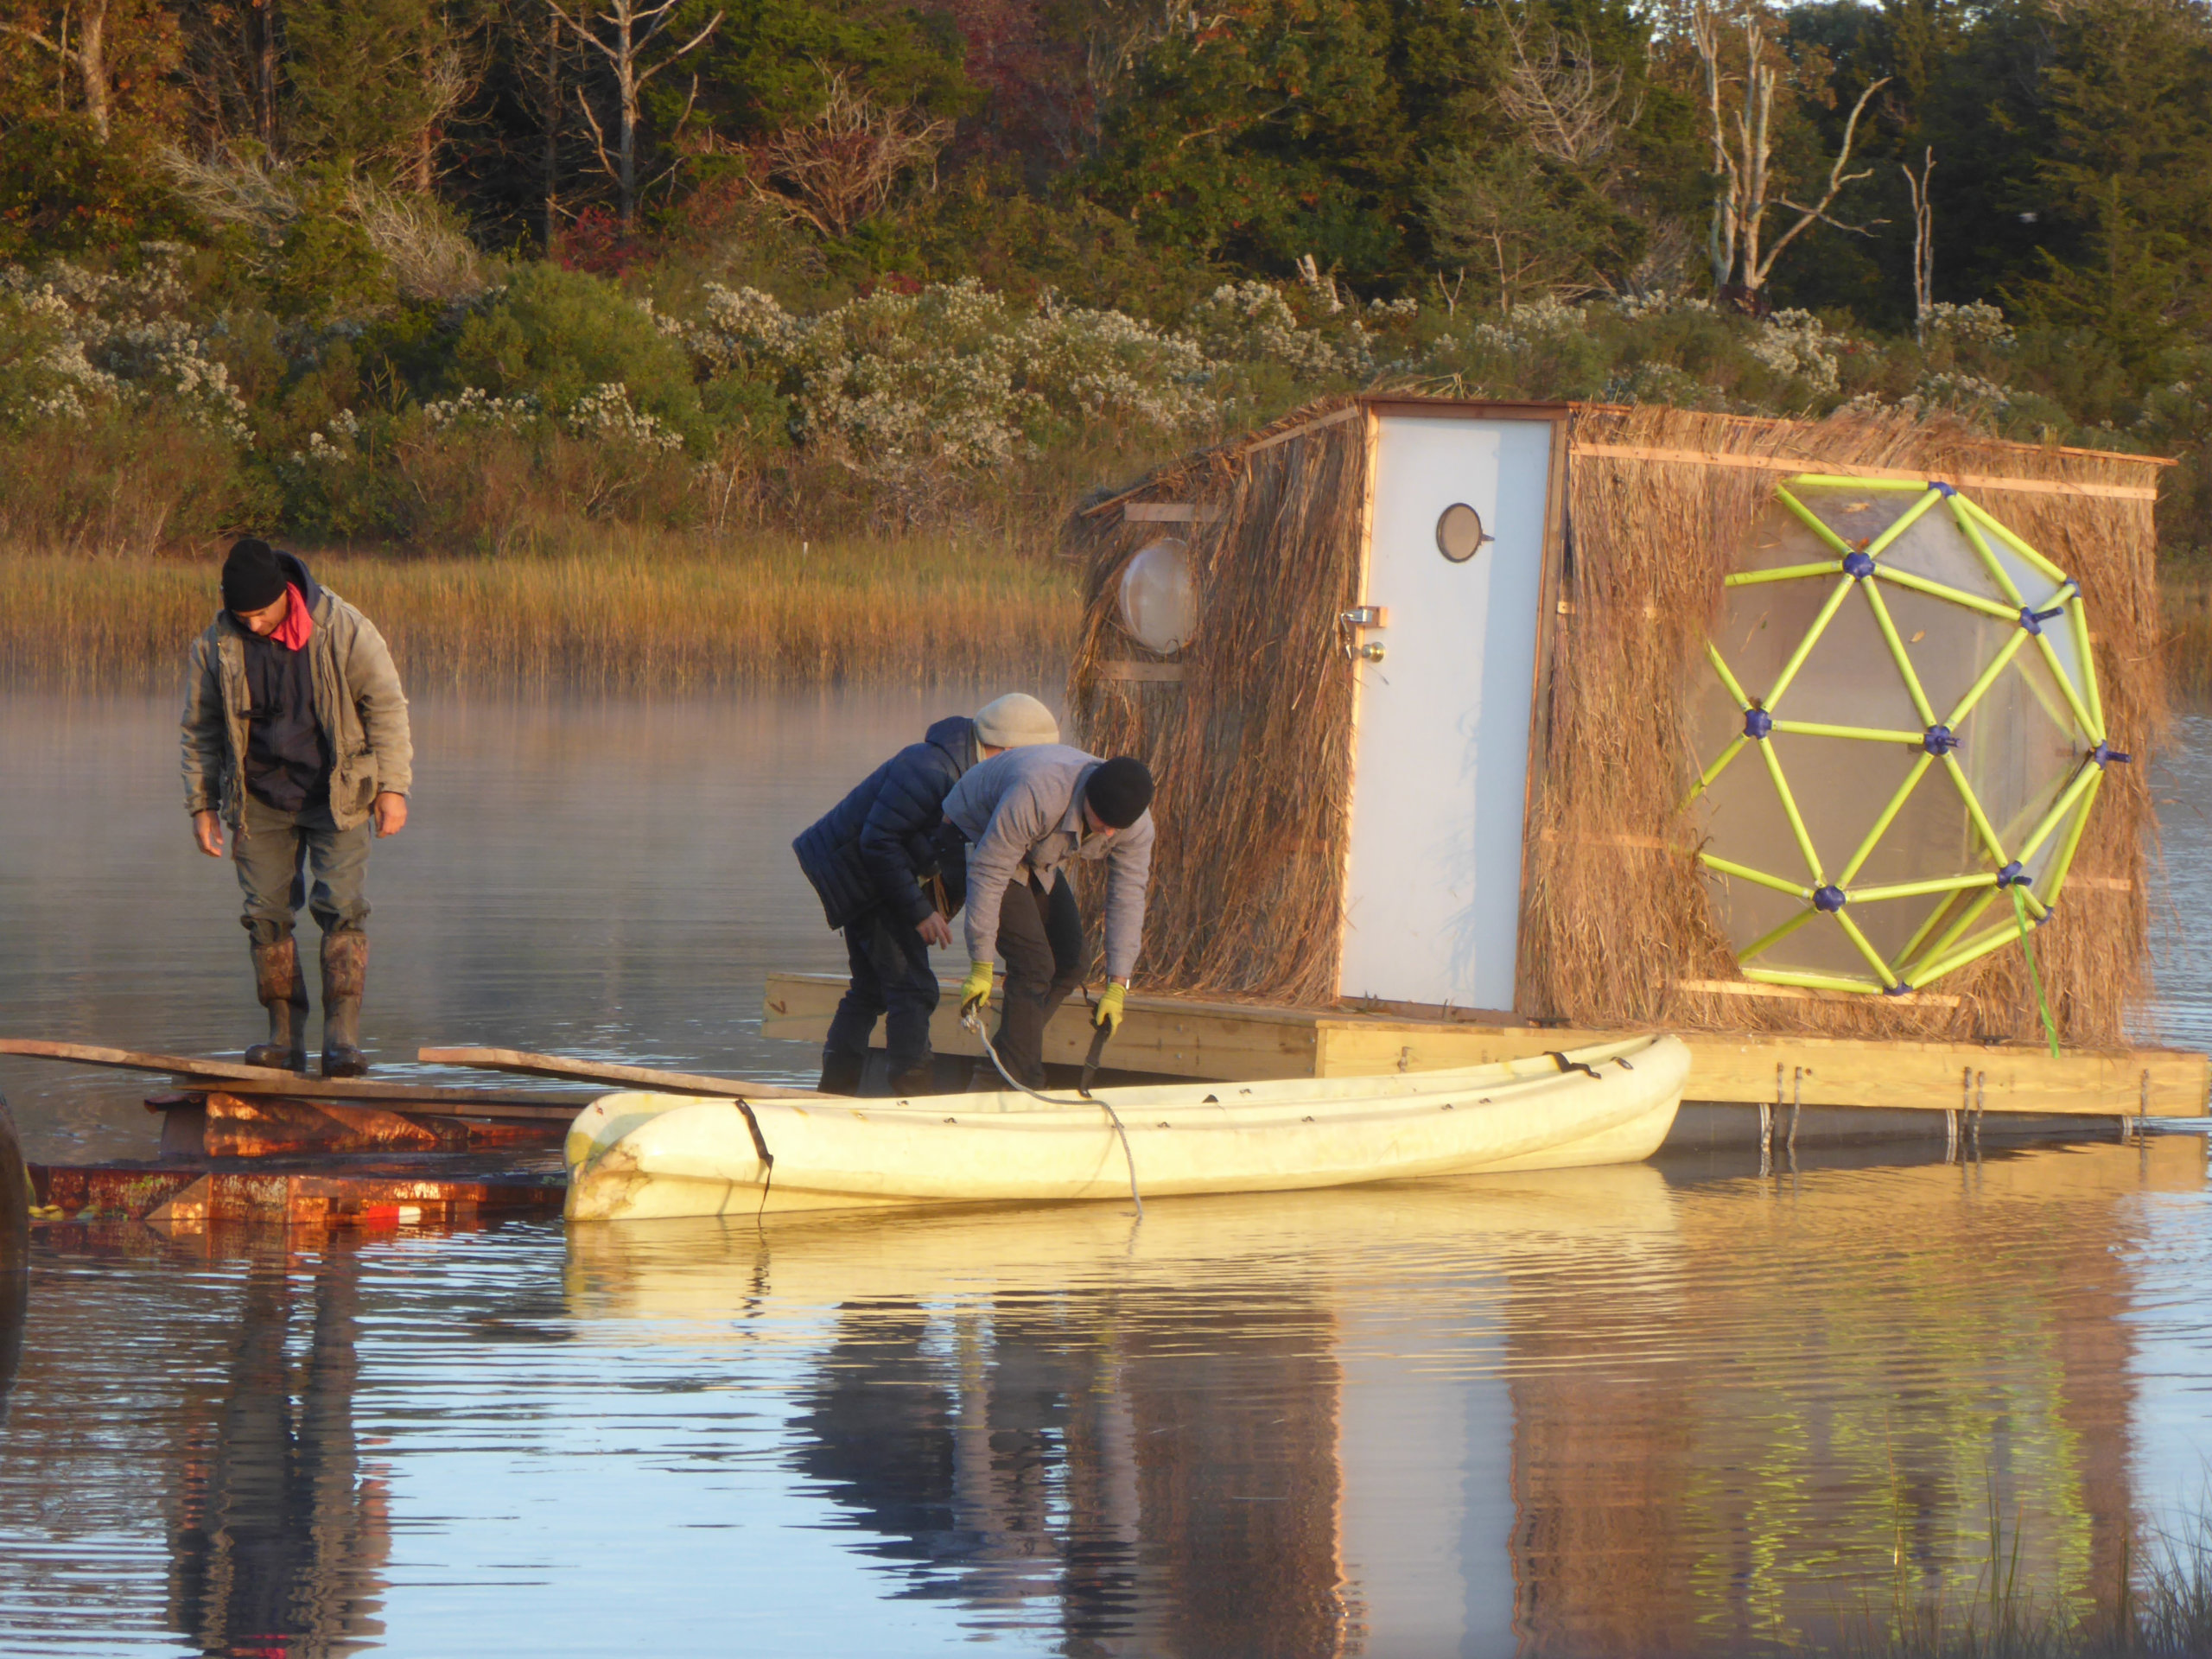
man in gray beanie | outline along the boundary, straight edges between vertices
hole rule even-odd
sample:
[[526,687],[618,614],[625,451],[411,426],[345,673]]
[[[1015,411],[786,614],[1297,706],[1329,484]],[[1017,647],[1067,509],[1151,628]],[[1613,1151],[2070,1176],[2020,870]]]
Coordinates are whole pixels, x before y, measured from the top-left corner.
[[407,706],[388,647],[374,626],[354,607],[317,583],[299,557],[246,537],[232,546],[222,571],[223,608],[192,647],[181,747],[186,802],[200,851],[220,858],[223,824],[230,828],[259,999],[269,1014],[269,1039],[245,1050],[246,1064],[305,1071],[308,999],[294,936],[296,912],[305,902],[321,930],[325,1077],[358,1077],[368,1068],[359,1039],[367,953],[365,877],[371,837],[397,834],[407,821],[412,753]]
[[1043,703],[1024,693],[1009,693],[984,706],[974,717],[952,715],[931,725],[922,740],[887,760],[791,843],[801,867],[823,905],[828,925],[845,934],[851,977],[825,1039],[820,1088],[825,1093],[858,1094],[875,1022],[886,1019],[891,1093],[906,1096],[930,1091],[931,1068],[930,1021],[938,1004],[938,985],[927,956],[929,946],[950,944],[949,917],[959,907],[964,869],[957,848],[940,834],[944,798],[969,767],[1005,750],[1058,741],[1058,722]]

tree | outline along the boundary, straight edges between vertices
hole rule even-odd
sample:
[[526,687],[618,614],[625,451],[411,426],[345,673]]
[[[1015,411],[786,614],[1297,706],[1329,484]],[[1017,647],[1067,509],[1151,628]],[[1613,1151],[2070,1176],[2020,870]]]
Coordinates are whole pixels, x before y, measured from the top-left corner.
[[593,134],[601,166],[618,185],[620,220],[626,233],[634,229],[638,196],[637,152],[641,92],[650,80],[701,47],[723,21],[719,10],[683,43],[655,57],[652,49],[668,27],[679,0],[661,0],[658,5],[639,5],[637,0],[590,0],[594,8],[588,11],[581,0],[574,14],[549,0],[552,11],[575,37],[601,54],[614,83],[617,109],[616,151],[612,158],[607,155],[604,130],[581,87],[577,99]]
[[[1778,257],[1796,238],[1815,223],[1864,235],[1870,227],[1843,224],[1827,212],[1847,186],[1872,175],[1870,170],[1847,174],[1860,118],[1872,98],[1890,79],[1886,76],[1866,86],[1851,109],[1821,195],[1808,206],[1780,194],[1785,182],[1775,166],[1777,92],[1797,79],[1798,69],[1782,51],[1755,3],[1726,21],[1707,0],[1692,0],[1688,29],[1700,73],[1714,188],[1708,250],[1714,287],[1757,306]],[[1765,239],[1767,213],[1777,202],[1798,216],[1770,245]]]
[[2190,0],[2095,0],[2054,13],[2052,60],[2042,79],[2055,138],[2037,169],[2050,205],[2058,247],[2037,250],[2042,270],[2016,289],[2022,308],[2054,324],[2096,328],[2138,372],[2209,309],[2205,285],[2212,277],[2212,28]]
[[1382,0],[1234,0],[1214,15],[1190,13],[1141,59],[1126,97],[1107,118],[1101,151],[1084,175],[1100,200],[1138,224],[1150,240],[1173,242],[1210,257],[1285,272],[1306,252],[1363,281],[1402,269],[1417,156],[1392,62],[1398,13]]
[[1548,175],[1545,158],[1526,146],[1510,145],[1478,156],[1463,149],[1451,153],[1421,196],[1433,250],[1442,260],[1469,267],[1491,286],[1501,310],[1542,296],[1566,296],[1586,293],[1599,285],[1604,231],[1574,207]]
[[128,100],[144,105],[147,92],[156,85],[174,56],[175,27],[168,15],[138,0],[79,0],[60,5],[12,3],[0,0],[0,36],[18,41],[60,68],[75,83],[81,112],[103,144],[111,138],[119,105]]
[[862,219],[881,208],[902,175],[930,164],[951,133],[951,122],[929,119],[909,109],[886,110],[850,87],[843,73],[830,72],[824,106],[812,119],[787,128],[758,148],[768,177],[756,187],[783,213],[808,224],[825,237],[843,238]]
[[425,194],[435,183],[435,152],[441,127],[474,88],[480,73],[467,25],[442,0],[286,0],[284,73],[288,136],[294,152],[380,165]]

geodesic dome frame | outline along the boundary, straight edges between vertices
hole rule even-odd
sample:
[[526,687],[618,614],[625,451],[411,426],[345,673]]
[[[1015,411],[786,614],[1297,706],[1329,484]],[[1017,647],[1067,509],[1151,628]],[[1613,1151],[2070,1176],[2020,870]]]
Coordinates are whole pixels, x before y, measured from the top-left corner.
[[[1723,580],[1733,605],[1706,656],[1740,725],[1699,773],[1694,799],[1730,790],[1741,823],[1774,804],[1806,874],[1802,880],[1708,842],[1698,857],[1711,875],[1754,890],[1740,911],[1771,923],[1735,948],[1747,980],[1809,989],[1904,996],[2030,934],[2051,919],[2109,764],[2130,759],[2108,742],[2080,584],[1952,485],[1806,474],[1786,478],[1775,498],[1796,528],[1765,548],[1810,536],[1822,558],[1751,562]],[[1794,584],[1790,601],[1811,615],[1785,653],[1786,628],[1753,648],[1775,619],[1763,613],[1743,634],[1734,668],[1723,649],[1745,621],[1740,596],[1777,584]],[[1789,699],[1824,652],[1827,706],[1852,691],[1917,728],[1818,717],[1838,710]],[[1800,809],[1800,791],[1817,757],[1827,803],[1819,817]],[[1815,958],[1834,945],[1807,928],[1834,935],[1868,971],[1847,972]],[[1770,798],[1740,771],[1746,748],[1757,750]],[[1908,637],[1896,613],[1904,607],[1923,625]],[[1862,828],[1852,813],[1877,800],[1883,804]],[[1795,964],[1761,961],[1787,943]],[[1945,824],[1957,818],[1958,844],[1945,849]],[[1847,626],[1859,631],[1856,646],[1839,651]],[[1851,519],[1866,519],[1872,534],[1851,536]],[[1933,633],[1937,641],[1916,660],[1913,649]],[[1777,736],[1798,747],[1786,764]],[[1960,756],[1976,760],[1980,786]]]

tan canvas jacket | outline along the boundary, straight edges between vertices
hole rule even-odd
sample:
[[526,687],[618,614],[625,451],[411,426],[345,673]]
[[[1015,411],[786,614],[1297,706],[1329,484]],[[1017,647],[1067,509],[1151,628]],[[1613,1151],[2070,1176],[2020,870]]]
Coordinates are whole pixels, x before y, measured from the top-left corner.
[[[410,791],[412,752],[407,705],[388,646],[368,619],[326,587],[315,605],[309,652],[316,719],[331,748],[330,810],[338,829],[349,829],[366,819],[377,793]],[[225,610],[192,645],[181,729],[181,766],[188,812],[217,810],[235,832],[241,827],[245,791],[243,768],[250,703],[245,666],[244,632]]]

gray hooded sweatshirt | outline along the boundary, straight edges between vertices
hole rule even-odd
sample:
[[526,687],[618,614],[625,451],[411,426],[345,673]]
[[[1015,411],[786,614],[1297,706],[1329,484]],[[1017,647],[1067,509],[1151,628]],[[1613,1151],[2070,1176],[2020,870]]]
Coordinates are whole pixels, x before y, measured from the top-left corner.
[[1108,976],[1117,980],[1131,975],[1141,945],[1154,826],[1149,810],[1111,836],[1087,830],[1083,814],[1083,791],[1101,758],[1066,745],[1038,745],[1007,750],[968,771],[945,799],[944,813],[969,842],[965,934],[970,961],[995,961],[1000,909],[1006,887],[1020,874],[1033,874],[1048,890],[1062,864],[1070,858],[1105,861],[1109,875],[1104,931]]

